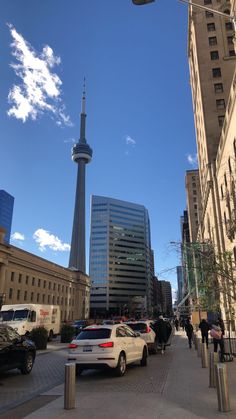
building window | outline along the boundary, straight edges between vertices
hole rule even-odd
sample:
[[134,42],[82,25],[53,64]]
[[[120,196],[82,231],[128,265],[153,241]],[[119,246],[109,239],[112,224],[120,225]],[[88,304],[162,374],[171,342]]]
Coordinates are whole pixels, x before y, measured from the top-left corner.
[[45,303],[45,294],[43,294],[42,298],[42,302]]
[[207,5],[212,4],[212,0],[204,0],[204,5]]
[[221,69],[219,68],[213,68],[212,70],[212,74],[214,78],[221,77]]
[[59,305],[59,297],[57,297],[57,305]]
[[217,45],[217,38],[215,35],[214,37],[210,37],[208,38],[209,44],[209,46],[213,46]]
[[218,121],[219,127],[222,127],[224,123],[224,117],[225,119],[224,115],[220,115],[222,116],[218,116]]
[[25,282],[27,286],[29,278],[29,277],[30,276],[26,275],[26,279]]
[[206,11],[205,14],[206,18],[210,18],[214,17],[214,14],[212,12],[208,11]]
[[229,50],[229,56],[235,56],[236,54],[235,55],[235,50]]
[[28,300],[27,299],[27,291],[25,291],[24,294],[24,301]]
[[223,84],[221,83],[215,83],[214,86],[215,93],[222,93],[223,91]]
[[226,30],[233,30],[233,26],[232,22],[225,22],[225,26]]
[[14,279],[14,272],[11,272],[11,280],[13,283]]
[[37,302],[39,302],[40,296],[40,295],[41,294],[37,293]]
[[209,23],[208,22],[207,27],[208,32],[213,31],[215,31],[215,24],[213,23]]
[[212,51],[210,52],[211,60],[218,60],[219,59],[219,55],[218,51]]
[[194,208],[195,209],[197,209],[197,205],[195,203]]
[[50,302],[50,295],[48,295],[48,305]]
[[54,306],[55,302],[55,296],[53,296],[52,299],[52,303]]
[[43,284],[43,288],[46,288],[46,280],[44,280]]
[[17,290],[17,300],[21,299],[20,298],[20,290]]
[[34,297],[34,293],[32,291],[31,293],[31,302],[33,302]]
[[233,45],[234,44],[233,40],[233,36],[227,36],[227,39],[228,45]]
[[9,290],[9,299],[12,299],[13,295],[13,290],[11,287]]
[[42,286],[41,285],[41,279],[38,279],[38,287]]
[[60,284],[58,284],[58,291],[60,291]]
[[51,282],[49,282],[49,286],[48,287],[50,291],[51,288]]
[[32,277],[32,286],[36,285],[35,284],[35,277]]
[[223,99],[217,99],[216,102],[216,106],[217,110],[220,110],[225,109],[225,100]]
[[56,283],[54,283],[53,285],[53,289],[55,292],[56,288]]

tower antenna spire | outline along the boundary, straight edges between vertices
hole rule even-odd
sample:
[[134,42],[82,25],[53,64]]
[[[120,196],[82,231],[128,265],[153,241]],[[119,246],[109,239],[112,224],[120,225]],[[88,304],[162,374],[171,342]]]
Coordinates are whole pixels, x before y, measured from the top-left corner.
[[84,77],[83,89],[82,100],[82,108],[81,113],[84,114],[86,113],[86,78]]

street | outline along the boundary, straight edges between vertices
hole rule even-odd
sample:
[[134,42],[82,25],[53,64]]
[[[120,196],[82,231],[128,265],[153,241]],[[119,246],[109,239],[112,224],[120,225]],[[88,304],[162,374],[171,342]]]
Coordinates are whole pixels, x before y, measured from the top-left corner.
[[[24,419],[43,419],[47,417],[51,419],[65,419],[69,418],[94,419],[118,418],[141,419],[145,418],[150,419],[198,419],[230,418],[235,418],[236,410],[236,400],[234,396],[236,388],[236,363],[232,362],[227,364],[231,410],[228,414],[218,412],[217,394],[215,388],[209,388],[209,368],[201,368],[201,361],[194,348],[189,350],[185,332],[180,331],[175,334],[172,345],[167,349],[165,354],[149,355],[148,360],[148,366],[133,365],[128,367],[126,373],[123,377],[115,377],[112,372],[94,371],[84,371],[82,375],[76,379],[76,408],[71,410],[64,410],[64,387],[63,383],[64,365],[66,358],[66,350],[61,350],[38,356],[33,372],[29,377],[13,372],[1,376],[0,380],[1,384],[0,401],[1,405],[2,419]],[[209,350],[213,349],[211,344]]]

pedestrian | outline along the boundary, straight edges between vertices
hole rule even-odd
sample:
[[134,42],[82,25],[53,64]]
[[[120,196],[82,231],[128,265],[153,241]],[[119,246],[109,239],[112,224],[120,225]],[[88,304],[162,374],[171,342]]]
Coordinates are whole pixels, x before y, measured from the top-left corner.
[[179,321],[176,317],[174,324],[175,322],[175,326],[177,332],[178,331],[179,325]]
[[158,343],[161,347],[161,353],[164,354],[165,349],[165,345],[167,341],[168,335],[167,326],[165,321],[164,320],[162,315],[160,315],[158,319],[154,324],[154,330],[156,334],[156,339]]
[[199,325],[199,329],[201,330],[202,339],[202,343],[206,342],[206,345],[208,349],[208,333],[210,329],[210,327],[207,321],[205,320],[207,319],[202,319]]
[[185,329],[185,320],[183,317],[180,321],[180,327],[182,327],[183,332]]
[[186,334],[188,338],[189,347],[191,350],[192,346],[193,332],[193,327],[190,321],[190,319],[187,319],[185,323],[185,328]]
[[220,350],[220,362],[224,362],[224,343],[222,331],[220,327],[219,323],[217,324],[213,324],[210,331],[210,335],[212,336],[213,340],[214,348],[214,352],[217,353],[218,346],[219,344]]

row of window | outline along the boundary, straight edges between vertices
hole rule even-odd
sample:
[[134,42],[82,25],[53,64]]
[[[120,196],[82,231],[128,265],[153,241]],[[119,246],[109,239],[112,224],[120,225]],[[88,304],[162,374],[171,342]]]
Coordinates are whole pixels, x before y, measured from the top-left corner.
[[[16,298],[18,301],[22,299],[20,298],[22,297],[24,301],[30,301],[28,300],[29,298],[32,303],[42,303],[62,305],[65,304],[70,306],[70,305],[74,306],[74,299],[69,299],[62,297],[57,297],[50,295],[48,295],[37,293],[32,292],[24,291],[18,289],[16,292]],[[13,300],[14,292],[13,288],[9,288],[8,298],[11,300],[12,298]]]
[[[73,295],[75,293],[75,289],[70,287],[59,284],[49,282],[45,280],[41,280],[40,278],[37,279],[34,277],[31,278],[31,282],[29,276],[30,275],[26,275],[25,280],[25,284],[28,285],[29,285],[29,281],[30,282],[32,286],[36,286],[41,287],[42,284],[43,286],[43,288],[46,289],[47,282],[48,284],[48,289],[51,290],[61,292],[59,291],[63,292],[65,291],[67,293],[72,291]],[[14,282],[16,276],[16,272],[11,272],[11,282]],[[22,283],[22,274],[19,274],[18,277],[18,283]]]
[[[215,31],[216,29],[215,24],[213,21],[212,23],[208,23],[207,26],[207,31],[210,32]],[[230,22],[225,22],[225,28],[227,31],[232,30],[233,30],[233,23],[229,21]]]

